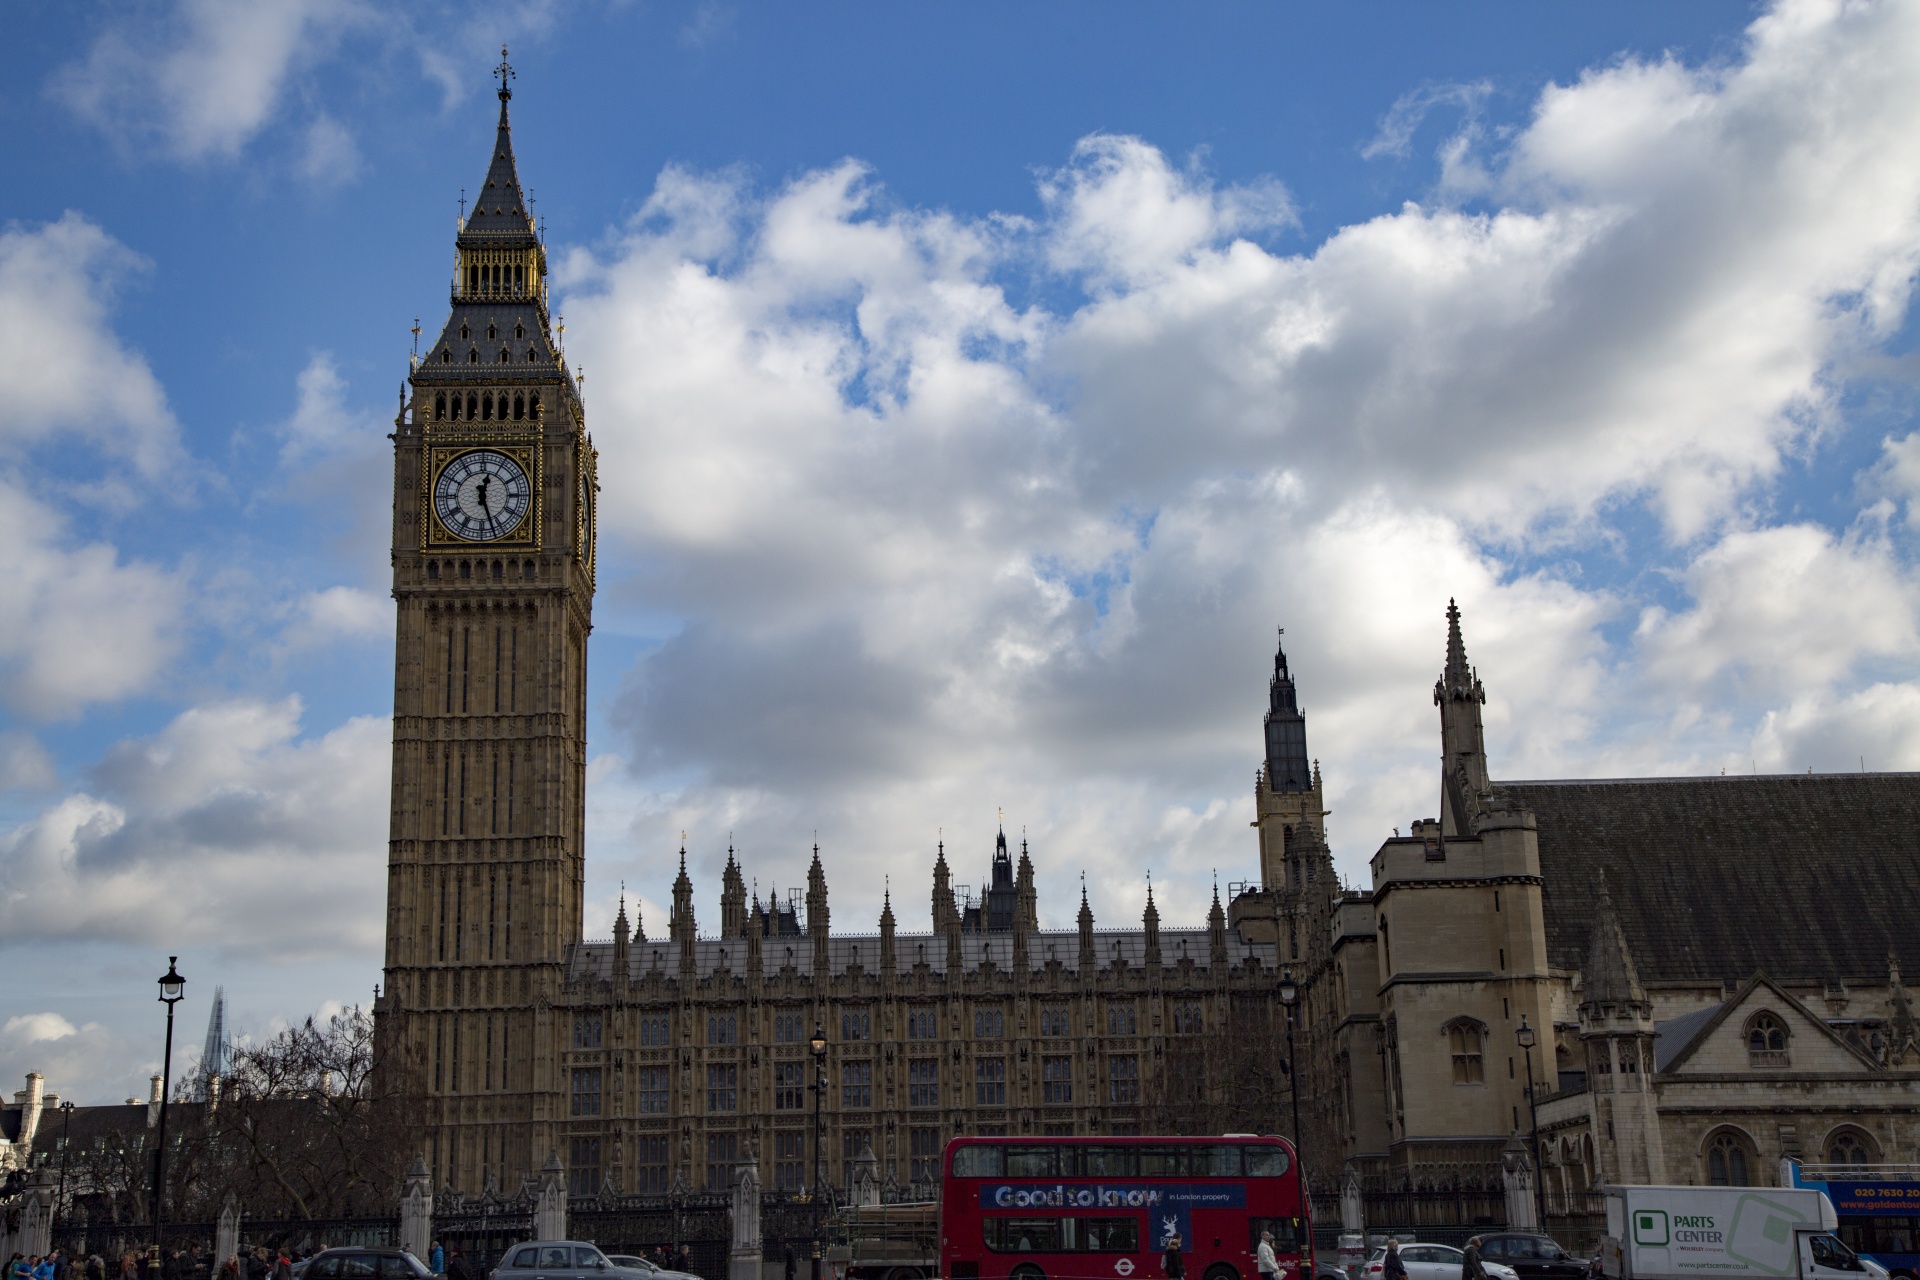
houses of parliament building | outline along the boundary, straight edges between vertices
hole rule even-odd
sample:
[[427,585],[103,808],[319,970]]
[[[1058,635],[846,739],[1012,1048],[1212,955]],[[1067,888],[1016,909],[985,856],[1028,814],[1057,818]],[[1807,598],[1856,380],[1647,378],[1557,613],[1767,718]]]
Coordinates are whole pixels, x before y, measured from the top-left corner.
[[[421,1142],[438,1187],[511,1190],[557,1155],[575,1193],[726,1189],[748,1163],[769,1188],[849,1181],[856,1163],[896,1186],[930,1182],[939,1149],[954,1134],[1288,1131],[1291,1080],[1299,1081],[1303,1160],[1318,1195],[1365,1204],[1398,1188],[1489,1185],[1537,1142],[1549,1220],[1603,1181],[1763,1181],[1780,1158],[1920,1161],[1920,1030],[1901,975],[1920,969],[1920,935],[1903,915],[1920,896],[1920,776],[1895,773],[1496,782],[1481,731],[1485,692],[1453,608],[1434,695],[1442,756],[1436,816],[1415,819],[1372,855],[1368,887],[1343,887],[1328,855],[1323,794],[1285,652],[1276,652],[1254,792],[1258,874],[1195,928],[1162,928],[1151,894],[1140,921],[1102,929],[1083,889],[1074,930],[1042,930],[1030,850],[997,840],[978,901],[957,893],[943,847],[930,858],[931,932],[899,933],[889,900],[872,926],[831,928],[827,865],[816,847],[801,904],[752,898],[732,853],[703,931],[683,856],[665,936],[650,937],[620,909],[608,940],[586,940],[582,915],[587,640],[595,588],[595,454],[577,381],[552,333],[546,255],[516,174],[503,61],[498,132],[484,182],[458,233],[449,317],[415,367],[394,434],[393,576],[397,639],[384,994],[376,1001],[383,1051],[406,1063],[428,1115]],[[1297,1061],[1284,1070],[1286,972],[1297,980]]]

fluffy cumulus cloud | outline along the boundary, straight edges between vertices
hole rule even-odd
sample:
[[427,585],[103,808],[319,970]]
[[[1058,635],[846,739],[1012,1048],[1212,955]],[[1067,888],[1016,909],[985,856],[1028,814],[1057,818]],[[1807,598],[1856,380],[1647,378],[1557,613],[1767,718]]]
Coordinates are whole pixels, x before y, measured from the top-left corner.
[[114,293],[146,264],[86,217],[70,212],[56,222],[35,227],[11,225],[0,231],[0,377],[8,391],[0,400],[0,448],[17,458],[22,450],[60,438],[78,438],[150,475],[177,458],[178,430],[161,386],[143,357],[123,346],[108,324]]
[[124,944],[227,947],[259,959],[284,962],[355,953],[374,963],[380,944],[390,729],[385,719],[354,719],[324,734],[302,738],[298,699],[237,701],[185,711],[153,737],[122,742],[97,766],[87,788],[59,798],[0,838],[0,931],[11,941],[110,938]]
[[[1274,625],[1284,623],[1347,872],[1390,827],[1434,810],[1432,685],[1447,597],[1462,600],[1500,775],[1706,770],[1737,759],[1798,768],[1867,733],[1878,765],[1915,764],[1915,584],[1905,523],[1868,511],[1841,530],[1768,518],[1779,490],[1847,428],[1840,370],[1902,324],[1920,249],[1920,12],[1912,5],[1788,0],[1758,17],[1737,56],[1713,67],[1626,58],[1541,93],[1522,127],[1489,143],[1472,124],[1479,91],[1430,94],[1383,123],[1381,154],[1397,151],[1417,109],[1466,108],[1435,197],[1345,228],[1303,253],[1269,247],[1293,208],[1278,184],[1226,188],[1133,137],[1091,136],[1040,182],[1040,217],[971,219],[899,206],[854,162],[760,192],[736,177],[668,170],[631,224],[565,264],[575,354],[592,370],[607,544],[602,615],[668,620],[624,677],[616,700],[619,768],[596,774],[596,877],[652,866],[683,827],[710,877],[729,831],[765,878],[796,881],[814,827],[855,921],[873,911],[889,868],[916,919],[937,829],[966,841],[961,878],[980,872],[996,806],[1032,832],[1051,919],[1068,920],[1083,867],[1113,912],[1138,910],[1143,864],[1173,871],[1162,902],[1191,917],[1220,878],[1249,874],[1250,789]],[[1613,583],[1563,566],[1606,563],[1631,535],[1672,571]],[[1874,483],[1904,500],[1920,465],[1893,443]]]

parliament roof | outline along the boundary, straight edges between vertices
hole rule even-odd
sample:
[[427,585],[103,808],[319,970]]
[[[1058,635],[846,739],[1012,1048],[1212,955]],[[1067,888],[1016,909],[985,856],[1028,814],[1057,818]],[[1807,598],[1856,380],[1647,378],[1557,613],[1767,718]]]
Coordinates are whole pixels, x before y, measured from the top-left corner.
[[1608,891],[1642,983],[1741,982],[1761,970],[1780,981],[1885,981],[1890,950],[1907,973],[1920,971],[1920,932],[1911,927],[1911,905],[1920,899],[1920,773],[1859,773],[1498,783],[1497,789],[1533,811],[1537,821],[1549,963],[1561,969],[1583,968],[1604,869]]

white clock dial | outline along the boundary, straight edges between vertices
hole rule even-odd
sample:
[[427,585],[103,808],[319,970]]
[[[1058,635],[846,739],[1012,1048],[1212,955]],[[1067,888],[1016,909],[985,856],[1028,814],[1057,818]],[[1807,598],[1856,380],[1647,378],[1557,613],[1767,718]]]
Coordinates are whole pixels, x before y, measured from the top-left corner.
[[493,450],[475,450],[461,454],[441,470],[434,484],[433,499],[436,513],[448,532],[466,540],[483,542],[501,539],[518,530],[531,504],[531,486],[525,470],[514,459]]

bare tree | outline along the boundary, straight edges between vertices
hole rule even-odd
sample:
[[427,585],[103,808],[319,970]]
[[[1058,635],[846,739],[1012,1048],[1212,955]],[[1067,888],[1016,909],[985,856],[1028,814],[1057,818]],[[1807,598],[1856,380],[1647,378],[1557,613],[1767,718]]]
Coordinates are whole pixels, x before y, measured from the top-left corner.
[[203,1110],[205,1145],[230,1169],[229,1177],[210,1177],[204,1185],[210,1190],[231,1191],[255,1216],[344,1217],[388,1212],[399,1194],[418,1130],[418,1093],[404,1064],[385,1062],[375,1069],[375,1020],[357,1005],[322,1022],[311,1018],[261,1044],[236,1051],[231,1074],[221,1081],[219,1103]]

